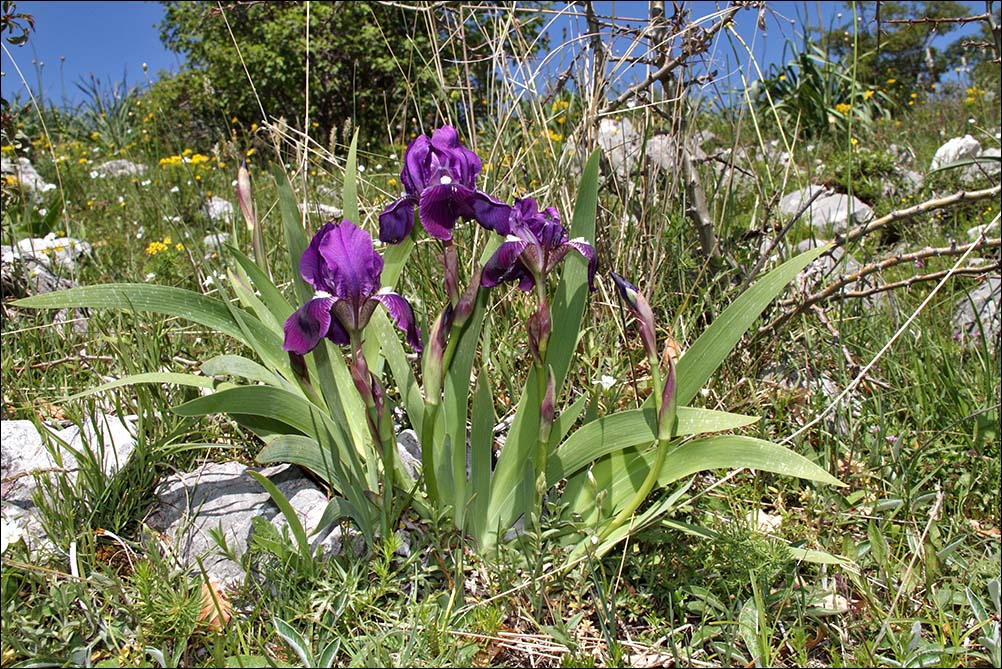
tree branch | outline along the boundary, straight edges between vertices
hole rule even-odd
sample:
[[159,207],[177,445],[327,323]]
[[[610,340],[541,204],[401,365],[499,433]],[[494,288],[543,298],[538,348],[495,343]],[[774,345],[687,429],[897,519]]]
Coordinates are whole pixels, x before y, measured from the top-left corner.
[[[870,294],[884,291],[867,289],[848,292],[842,291],[845,287],[873,273],[905,263],[920,261],[929,258],[962,255],[976,248],[989,249],[1002,247],[1002,238],[985,239],[979,238],[977,241],[962,245],[954,244],[948,247],[926,248],[916,252],[896,255],[860,268],[857,272],[842,276],[836,281],[823,289],[804,298],[792,298],[780,301],[779,305],[787,309],[767,325],[760,329],[757,334],[761,335],[774,330],[791,318],[814,305],[823,303],[837,295],[844,297],[865,297]],[[953,274],[979,274],[997,265],[974,268],[964,268],[953,270]],[[887,286],[900,287],[910,284],[896,282],[901,285],[886,284],[883,288],[890,290]],[[909,281],[914,284],[922,280],[912,277]],[[936,273],[941,279],[947,273]]]
[[844,235],[835,235],[835,241],[837,245],[843,246],[856,240],[874,231],[899,220],[907,219],[919,214],[943,208],[961,202],[972,202],[990,198],[997,199],[1002,191],[1002,185],[973,192],[962,191],[940,198],[928,200],[917,205],[904,209],[894,211],[880,218],[852,229]]

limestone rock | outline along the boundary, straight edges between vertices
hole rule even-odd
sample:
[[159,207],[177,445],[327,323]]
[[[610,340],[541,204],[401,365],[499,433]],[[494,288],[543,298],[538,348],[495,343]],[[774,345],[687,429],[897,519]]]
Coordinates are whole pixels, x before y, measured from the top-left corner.
[[20,157],[15,161],[11,161],[6,158],[0,159],[0,173],[16,176],[23,190],[34,196],[56,189],[57,185],[46,182],[27,158]]
[[[226,585],[234,585],[245,577],[241,564],[222,554],[211,533],[218,530],[235,557],[240,557],[247,551],[254,531],[254,518],[262,517],[281,529],[287,522],[261,485],[249,475],[247,466],[236,462],[206,464],[193,471],[174,475],[165,480],[157,490],[158,504],[149,521],[150,527],[162,533],[173,548],[179,561],[185,568],[197,569],[200,558],[210,579]],[[334,526],[314,535],[327,503],[326,494],[295,465],[280,465],[257,471],[269,478],[289,501],[312,540],[310,544],[316,555],[336,554],[342,550],[342,542],[350,537],[342,534],[341,526]]]
[[101,177],[138,176],[144,174],[147,169],[146,165],[134,163],[124,159],[115,159],[103,163],[95,167],[94,171]]
[[786,195],[779,202],[780,213],[786,218],[793,217],[819,190],[822,194],[814,200],[804,215],[811,226],[818,234],[825,235],[844,232],[850,227],[868,222],[873,218],[874,214],[872,209],[857,198],[834,192],[817,185],[811,185],[806,188]]
[[957,302],[953,316],[954,338],[959,340],[969,347],[976,345],[983,333],[990,351],[997,350],[1002,320],[1002,275],[995,274],[986,276],[982,283]]
[[33,258],[49,269],[75,271],[80,260],[91,253],[92,247],[88,242],[70,237],[58,237],[52,232],[41,238],[26,238],[19,241],[15,246],[2,246],[2,260],[6,263],[11,262],[16,258]]
[[940,147],[935,153],[930,165],[930,171],[934,170],[959,161],[976,157],[981,152],[981,146],[979,142],[969,134],[962,137],[952,138]]
[[234,216],[235,210],[233,204],[226,200],[217,196],[213,196],[206,201],[203,209],[206,215],[214,222],[224,222],[228,223],[232,221]]

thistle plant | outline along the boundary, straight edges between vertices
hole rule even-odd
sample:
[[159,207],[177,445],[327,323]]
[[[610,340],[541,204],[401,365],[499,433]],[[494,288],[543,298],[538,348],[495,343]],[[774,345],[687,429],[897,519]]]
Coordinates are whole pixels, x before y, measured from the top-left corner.
[[[395,531],[398,517],[407,508],[434,520],[445,519],[486,554],[510,536],[519,519],[540,530],[546,508],[559,509],[560,541],[569,562],[589,551],[601,556],[635,530],[659,521],[686,493],[685,478],[706,469],[748,467],[840,486],[835,478],[802,456],[776,444],[727,432],[755,422],[753,417],[687,406],[761,313],[800,269],[826,249],[818,248],[791,259],[754,284],[720,314],[676,363],[661,372],[652,309],[638,289],[617,274],[611,277],[638,324],[655,389],[640,408],[594,417],[584,410],[590,397],[567,382],[589,296],[595,287],[599,262],[593,244],[599,180],[599,153],[592,153],[584,169],[569,226],[554,207],[541,208],[532,197],[507,203],[477,188],[481,158],[462,145],[454,128],[445,125],[407,147],[401,179],[405,194],[379,214],[379,238],[388,245],[380,256],[360,222],[354,142],[348,154],[343,199],[344,221],[327,223],[308,240],[290,183],[281,171],[275,171],[286,244],[295,274],[295,308],[269,278],[248,179],[238,179],[240,202],[254,240],[256,262],[232,247],[228,286],[235,301],[145,283],[86,287],[19,300],[18,306],[116,308],[184,317],[231,337],[256,353],[257,360],[230,354],[204,361],[200,374],[149,373],[123,378],[89,392],[135,383],[179,383],[206,389],[204,395],[173,409],[188,416],[225,413],[265,441],[258,462],[292,462],[309,469],[328,484],[333,495],[320,525],[348,518],[371,544]],[[535,297],[535,308],[508,341],[525,341],[531,362],[503,449],[493,463],[494,387],[481,352],[488,303],[506,282]],[[440,244],[445,303],[431,307],[422,322],[432,322],[423,341],[411,303],[392,289],[409,262],[416,236],[427,233]],[[399,406],[421,441],[421,468],[414,476],[398,459],[392,407]],[[481,255],[462,258],[473,270],[465,287],[459,284],[460,255],[470,253],[453,233],[458,220],[476,221],[492,238]],[[422,354],[420,375],[413,367],[397,329],[410,349]],[[801,549],[800,557],[819,560],[819,554]],[[679,481],[683,484],[667,497],[661,492]]]

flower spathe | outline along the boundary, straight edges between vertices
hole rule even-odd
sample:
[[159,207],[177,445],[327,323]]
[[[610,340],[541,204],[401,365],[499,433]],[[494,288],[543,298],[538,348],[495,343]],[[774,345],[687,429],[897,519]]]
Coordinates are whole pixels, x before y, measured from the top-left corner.
[[379,239],[385,243],[397,244],[410,235],[414,224],[414,210],[417,206],[422,225],[431,236],[442,241],[451,241],[453,228],[459,219],[476,220],[483,226],[500,234],[506,234],[511,207],[476,189],[475,181],[482,169],[482,162],[476,154],[460,144],[457,130],[447,124],[435,130],[430,138],[423,135],[416,138],[407,148],[400,178],[406,193],[386,208],[379,216]]
[[567,232],[561,223],[559,214],[552,206],[540,212],[534,198],[516,199],[508,225],[509,231],[505,240],[485,265],[481,279],[481,286],[490,288],[504,282],[517,281],[520,289],[528,292],[572,250],[582,255],[588,262],[588,281],[590,290],[595,291],[594,280],[597,260],[594,248],[583,238],[569,239]]
[[610,273],[620,295],[637,320],[643,345],[648,356],[652,361],[657,361],[657,348],[655,340],[655,329],[654,316],[647,300],[637,287],[615,272]]
[[340,346],[351,343],[353,334],[359,334],[368,322],[377,304],[383,304],[397,326],[406,333],[407,342],[416,351],[421,352],[422,342],[410,304],[402,296],[379,288],[383,259],[374,249],[370,235],[346,219],[338,224],[329,222],[313,237],[300,262],[300,272],[303,279],[316,290],[315,296],[288,318],[284,327],[285,336],[283,350],[303,356],[313,350],[324,336]]

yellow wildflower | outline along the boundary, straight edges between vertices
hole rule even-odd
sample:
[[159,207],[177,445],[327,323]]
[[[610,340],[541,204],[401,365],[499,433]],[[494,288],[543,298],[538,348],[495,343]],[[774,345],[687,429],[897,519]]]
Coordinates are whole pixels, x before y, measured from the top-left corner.
[[146,248],[145,251],[146,255],[154,256],[159,253],[167,251],[168,247],[166,243],[158,241],[151,241]]
[[179,242],[175,244],[175,249],[180,252],[184,250],[184,247],[182,243]]
[[863,97],[865,101],[871,99],[874,94],[874,90],[868,90],[863,93]]
[[257,148],[253,147],[247,151],[245,155],[248,157],[252,156],[255,152],[256,154],[256,149]]
[[850,104],[844,103],[838,103],[835,107],[835,111],[841,114],[846,114],[850,112],[852,108]]
[[550,140],[555,142],[559,142],[563,140],[563,135],[548,129],[548,135]]
[[896,83],[896,79],[892,78],[888,78],[886,82],[888,85],[892,85]]

